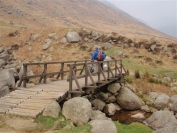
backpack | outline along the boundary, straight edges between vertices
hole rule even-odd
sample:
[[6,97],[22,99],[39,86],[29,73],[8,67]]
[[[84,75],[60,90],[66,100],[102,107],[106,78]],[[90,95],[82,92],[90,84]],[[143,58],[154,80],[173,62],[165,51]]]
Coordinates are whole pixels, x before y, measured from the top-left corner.
[[102,51],[102,56],[103,60],[106,58],[106,54],[103,52]]
[[100,61],[104,60],[103,59],[102,56],[102,52],[100,51],[99,51],[97,56],[97,60]]

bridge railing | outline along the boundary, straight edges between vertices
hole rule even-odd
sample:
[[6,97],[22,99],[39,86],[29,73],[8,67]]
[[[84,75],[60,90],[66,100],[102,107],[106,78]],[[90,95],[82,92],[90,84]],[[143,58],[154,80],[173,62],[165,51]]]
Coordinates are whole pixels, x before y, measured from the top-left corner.
[[[39,78],[38,83],[41,83],[43,79],[43,83],[45,84],[47,79],[47,77],[54,75],[57,75],[56,78],[57,79],[61,78],[59,79],[63,80],[65,75],[70,72],[67,68],[67,64],[72,64],[70,63],[74,64],[78,63],[87,62],[91,60],[78,60],[76,61],[68,61],[52,62],[35,63],[24,63],[23,66],[23,74],[21,78],[20,77],[20,82],[18,83],[18,87],[20,87],[23,82],[23,87],[27,88],[26,87],[27,85],[27,81],[32,78]],[[40,66],[40,69],[42,69],[42,72],[40,73],[35,74],[31,76],[29,76],[27,75],[28,71],[29,68],[33,66]],[[56,66],[58,67],[53,70],[51,70],[54,66],[58,65]],[[51,67],[49,71],[49,66]],[[54,71],[55,70],[57,71]]]
[[[122,60],[112,60],[108,61],[104,61],[88,62],[81,63],[69,64],[68,65],[70,72],[68,77],[69,87],[69,97],[71,97],[71,94],[74,93],[83,93],[83,87],[86,88],[99,88],[101,84],[102,85],[106,84],[110,82],[115,81],[122,78],[127,72],[122,64]],[[89,69],[89,68],[91,65],[94,66],[95,71],[92,74]],[[84,84],[79,82],[80,77],[81,78],[84,78],[85,80]],[[73,82],[74,80],[76,85],[77,90],[74,90],[73,85],[74,84]],[[103,70],[101,66],[102,63],[107,66],[106,69],[103,66]],[[95,78],[92,77],[96,77],[96,81]],[[91,83],[88,82],[91,81]]]
[[[113,78],[116,79],[118,75],[121,77],[122,77],[122,75],[126,73],[126,71],[122,64],[122,61],[120,60],[101,61],[97,62],[98,61],[92,62],[90,62],[90,60],[79,60],[75,61],[68,61],[54,62],[34,63],[27,63],[23,64],[23,74],[18,85],[18,87],[20,87],[23,81],[23,87],[27,87],[27,81],[32,78],[39,78],[37,83],[41,83],[43,79],[43,84],[47,83],[47,77],[56,75],[56,79],[60,79],[63,80],[65,75],[67,78],[68,83],[69,81],[69,92],[74,92],[73,87],[72,89],[73,81],[74,80],[79,90],[82,91],[82,87],[80,85],[78,81],[78,79],[83,78],[85,78],[85,82],[84,86],[86,87],[90,84],[88,84],[88,80],[90,79],[93,85],[92,88],[95,84],[96,86],[96,81],[94,81],[92,75],[97,75],[97,83],[102,81],[101,77],[103,77],[106,82],[109,78]],[[40,66],[41,70],[42,69],[41,73],[40,73],[30,76],[27,75],[28,69],[32,66]],[[92,73],[90,73],[89,66],[91,65],[95,65],[97,69],[97,71],[95,71]],[[101,69],[100,64],[103,63],[107,65],[107,69]],[[58,65],[57,70],[55,69],[53,69],[57,71],[51,71],[51,70],[54,65]],[[51,64],[52,66],[49,72],[49,68],[48,68]]]

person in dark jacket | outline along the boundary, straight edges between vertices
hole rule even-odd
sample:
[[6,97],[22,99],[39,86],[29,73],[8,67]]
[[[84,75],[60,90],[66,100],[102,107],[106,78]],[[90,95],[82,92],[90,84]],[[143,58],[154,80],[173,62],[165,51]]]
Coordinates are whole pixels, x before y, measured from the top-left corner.
[[97,55],[98,55],[99,50],[96,46],[94,53],[92,54],[91,61],[93,61],[97,59]]

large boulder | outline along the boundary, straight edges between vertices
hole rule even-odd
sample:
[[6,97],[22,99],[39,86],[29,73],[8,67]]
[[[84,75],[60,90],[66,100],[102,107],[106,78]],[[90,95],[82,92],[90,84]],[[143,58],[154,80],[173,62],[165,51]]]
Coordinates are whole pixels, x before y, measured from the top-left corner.
[[117,103],[123,108],[129,110],[133,110],[140,109],[141,107],[141,102],[139,98],[130,90],[126,87],[125,87],[121,89],[120,88],[119,94],[117,96]]
[[168,106],[169,100],[170,102],[170,97],[169,96],[165,94],[160,94],[162,95],[158,95],[158,96],[155,101],[155,103],[154,101],[155,106],[158,110],[163,109]]
[[66,36],[66,37],[68,41],[68,42],[73,43],[79,42],[80,41],[80,37],[78,33],[75,31],[69,31]]
[[6,63],[6,61],[4,59],[0,59],[0,68],[2,68]]
[[177,95],[173,95],[172,97],[171,95],[171,100],[173,104],[177,99]]
[[2,47],[0,47],[0,52],[1,54],[4,50],[4,48]]
[[108,91],[114,94],[118,92],[121,88],[121,85],[118,83],[113,83],[115,84],[110,84],[107,88]]
[[153,133],[177,133],[177,126],[171,126],[167,127],[155,130]]
[[43,114],[45,116],[52,116],[53,118],[57,118],[61,109],[60,105],[55,101],[51,101],[53,102],[51,103],[44,109]]
[[173,112],[171,112],[167,110],[163,111],[158,111],[152,114],[149,118],[144,121],[145,124],[150,127],[154,129],[158,129],[170,126],[177,126],[177,121],[175,117],[172,113]]
[[2,97],[9,93],[10,93],[10,91],[8,86],[4,86],[3,88],[0,88],[0,97]]
[[117,130],[115,125],[112,121],[108,120],[93,120],[88,123],[92,126],[91,133],[117,133]]
[[67,118],[65,119],[69,119],[73,121],[75,125],[82,125],[87,124],[91,117],[92,113],[91,103],[88,100],[88,99],[80,97],[77,97],[70,99],[64,103],[62,111],[62,114]]
[[177,112],[177,100],[175,100],[172,105],[171,108],[172,111]]
[[14,71],[6,69],[2,69],[4,70],[0,70],[0,78],[1,76],[0,81],[0,89],[5,86],[11,87],[15,86],[15,80],[14,75]]

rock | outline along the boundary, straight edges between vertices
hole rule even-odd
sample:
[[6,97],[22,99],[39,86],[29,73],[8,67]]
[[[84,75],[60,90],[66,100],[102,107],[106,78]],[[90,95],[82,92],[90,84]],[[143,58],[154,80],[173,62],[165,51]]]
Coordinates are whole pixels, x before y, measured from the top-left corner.
[[116,103],[114,103],[115,107],[116,107],[116,111],[119,111],[123,109]]
[[108,94],[101,92],[100,92],[97,97],[99,99],[103,101],[106,101],[108,98]]
[[55,35],[56,37],[56,33],[52,33],[48,35],[49,38],[53,38]]
[[91,102],[92,104],[95,108],[96,109],[102,111],[106,104],[102,101],[100,99],[96,99]]
[[136,92],[136,89],[129,84],[125,84],[127,85],[125,86],[133,92]]
[[177,126],[170,126],[168,127],[162,128],[155,130],[157,131],[151,132],[154,133],[177,133]]
[[31,37],[32,41],[36,41],[36,40],[40,35],[41,34],[38,34],[34,35]]
[[112,103],[116,102],[116,98],[113,94],[112,96],[108,97],[106,101],[106,103]]
[[144,106],[142,106],[141,109],[142,110],[146,112],[150,112],[150,110],[148,106],[146,105]]
[[154,103],[155,105],[155,106],[158,110],[163,109],[168,106],[169,100],[170,102],[170,97],[169,96],[165,94],[163,94],[159,95],[156,99]]
[[113,35],[110,34],[106,36],[103,40],[105,42],[107,42],[111,40],[111,36]]
[[175,87],[171,88],[172,91],[176,91],[177,93],[177,87]]
[[117,130],[115,125],[112,121],[106,120],[93,120],[88,123],[92,126],[91,133],[117,133]]
[[0,88],[0,97],[2,97],[9,93],[10,93],[9,87],[7,86],[3,86],[5,87]]
[[91,120],[112,120],[110,118],[106,117],[105,113],[102,112],[98,110],[94,110],[92,111]]
[[0,88],[4,87],[5,86],[11,87],[15,86],[15,82],[14,73],[12,70],[4,69],[2,70],[0,70],[0,78],[1,76],[0,84]]
[[121,88],[121,85],[118,83],[113,83],[115,84],[110,84],[107,88],[108,91],[114,94],[118,92]]
[[106,50],[108,50],[112,48],[112,44],[108,43],[104,43],[103,45],[102,43],[102,48]]
[[7,52],[4,52],[0,54],[0,59],[4,59],[6,62],[8,60],[10,56]]
[[114,53],[114,56],[118,57],[123,55],[123,52],[119,50],[115,50],[117,51],[114,51],[113,55]]
[[168,47],[166,45],[165,47],[164,45],[163,52],[167,52],[168,51]]
[[150,127],[154,129],[158,129],[170,126],[177,126],[177,121],[175,117],[172,113],[173,112],[167,111],[158,111],[154,113],[149,117],[149,118],[144,121],[145,124]]
[[53,118],[57,118],[60,112],[61,108],[59,104],[55,101],[51,101],[53,102],[51,103],[44,109],[43,114],[45,116],[52,116]]
[[139,119],[144,119],[146,117],[141,113],[136,113],[138,114],[131,115],[131,117]]
[[171,78],[169,77],[164,77],[164,79],[166,82],[170,82],[171,80]]
[[150,48],[152,52],[155,52],[156,45],[154,44],[155,45],[151,45]]
[[64,37],[63,39],[62,37],[61,43],[66,43],[67,41],[68,40]]
[[43,46],[43,50],[44,50],[48,49],[52,41],[50,39],[46,39],[46,42]]
[[99,35],[98,32],[94,31],[92,31],[91,34],[92,37],[95,37]]
[[157,98],[158,94],[155,92],[150,92],[149,94],[150,98],[155,99]]
[[171,110],[175,112],[176,114],[177,110],[177,100],[175,100],[171,107]]
[[117,96],[117,103],[123,108],[129,110],[133,110],[140,109],[141,107],[141,102],[139,98],[130,90],[126,87],[125,87],[121,89],[120,88],[119,94]]
[[0,52],[1,54],[4,50],[4,48],[2,47],[0,47]]
[[78,33],[74,31],[69,31],[66,36],[66,37],[68,41],[68,42],[73,43],[79,42],[80,41],[80,37]]
[[2,68],[6,63],[6,61],[4,59],[0,59],[0,68]]
[[177,95],[173,95],[171,98],[172,103],[174,103],[177,99]]
[[76,126],[87,124],[91,117],[92,113],[91,104],[87,99],[80,97],[76,97],[71,99],[70,99],[64,103],[62,113],[66,118],[67,119],[69,119],[73,121],[75,125],[78,125]]
[[112,103],[108,104],[104,107],[104,113],[105,113],[109,116],[113,116],[116,112],[116,108],[114,104]]

